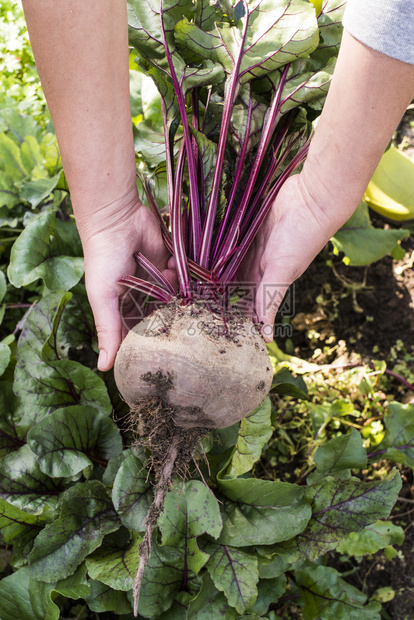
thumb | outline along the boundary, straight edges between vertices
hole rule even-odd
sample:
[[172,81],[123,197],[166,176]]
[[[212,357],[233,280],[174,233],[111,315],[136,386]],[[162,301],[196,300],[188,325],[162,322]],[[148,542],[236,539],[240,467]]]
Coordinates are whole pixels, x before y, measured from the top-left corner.
[[273,270],[266,269],[257,291],[256,300],[256,308],[259,320],[262,324],[261,333],[266,343],[272,342],[274,337],[274,324],[277,312],[279,307],[282,302],[289,287],[289,283],[282,283],[278,282]]
[[98,336],[99,356],[98,361],[98,369],[101,371],[107,371],[111,369],[114,363],[117,352],[121,343],[122,335],[122,322],[119,310],[119,300],[117,292],[113,290],[105,291],[101,289],[97,290],[93,287],[89,287],[88,292],[88,296],[94,317],[96,327]]

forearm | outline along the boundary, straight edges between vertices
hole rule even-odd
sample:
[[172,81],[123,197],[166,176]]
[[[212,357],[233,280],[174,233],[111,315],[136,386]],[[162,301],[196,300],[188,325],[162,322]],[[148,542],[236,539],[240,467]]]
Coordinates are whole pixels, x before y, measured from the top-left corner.
[[111,208],[123,199],[126,209],[136,201],[135,163],[129,97],[128,46],[126,0],[68,0],[64,2],[53,0],[22,0],[38,70],[58,139],[78,226],[84,237],[111,217]]
[[414,66],[394,59],[371,49],[345,32],[331,88],[312,142],[302,175],[303,182],[307,192],[331,223],[331,234],[350,216],[359,203],[370,179],[387,145],[414,93]]

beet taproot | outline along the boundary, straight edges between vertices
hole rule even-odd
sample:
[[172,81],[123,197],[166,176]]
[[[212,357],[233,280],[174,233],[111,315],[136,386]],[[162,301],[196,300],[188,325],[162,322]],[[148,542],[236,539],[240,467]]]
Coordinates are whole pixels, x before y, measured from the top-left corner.
[[186,306],[171,302],[143,320],[131,330],[123,342],[117,356],[115,364],[115,378],[119,391],[132,410],[145,399],[158,398],[172,409],[175,425],[186,428],[222,428],[230,426],[242,419],[259,405],[267,395],[272,381],[272,369],[263,339],[253,323],[235,310],[210,311],[204,304],[193,304]]
[[256,326],[234,308],[227,309],[211,302],[184,305],[182,300],[176,299],[154,312],[135,326],[123,341],[115,361],[115,378],[119,391],[130,407],[129,429],[151,452],[150,468],[154,473],[155,481],[154,498],[146,516],[146,531],[139,548],[139,564],[133,587],[134,601],[134,614],[138,615],[138,602],[145,568],[151,554],[153,530],[163,509],[166,494],[174,474],[183,470],[192,458],[196,446],[205,432],[233,425],[259,406],[268,393],[272,380],[271,365],[264,342]]

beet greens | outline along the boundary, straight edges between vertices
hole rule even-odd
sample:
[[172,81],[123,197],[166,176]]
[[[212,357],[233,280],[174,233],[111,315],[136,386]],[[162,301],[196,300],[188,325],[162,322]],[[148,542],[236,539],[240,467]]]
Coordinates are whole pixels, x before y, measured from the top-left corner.
[[163,128],[146,122],[136,125],[137,143],[148,140],[148,128],[153,136],[164,132],[165,162],[171,231],[166,226],[150,178],[142,180],[148,204],[159,221],[165,244],[175,258],[180,290],[174,291],[155,267],[139,253],[135,258],[157,284],[151,284],[130,275],[122,283],[151,295],[163,303],[169,301],[176,295],[191,302],[194,291],[203,290],[204,283],[221,294],[234,279],[241,263],[285,180],[306,159],[312,122],[320,110],[331,79],[337,51],[342,3],[326,2],[320,15],[316,17],[314,5],[306,0],[241,0],[234,8],[229,0],[220,0],[213,4],[206,0],[128,0],[130,41],[137,52],[136,61],[144,72],[154,80],[161,97]]

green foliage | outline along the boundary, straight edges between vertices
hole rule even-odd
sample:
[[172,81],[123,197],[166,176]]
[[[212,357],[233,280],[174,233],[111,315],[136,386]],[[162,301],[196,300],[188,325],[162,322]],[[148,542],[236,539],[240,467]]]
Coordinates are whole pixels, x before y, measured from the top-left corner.
[[304,620],[311,620],[321,618],[332,620],[339,618],[349,618],[353,620],[365,619],[370,620],[380,620],[381,606],[375,602],[370,602],[366,605],[366,596],[340,578],[337,572],[332,568],[305,563],[296,573],[298,585],[304,600]]
[[251,470],[255,462],[259,459],[266,444],[272,435],[271,418],[271,403],[269,398],[266,398],[260,406],[245,418],[241,421],[239,431],[237,442],[229,464],[226,470],[226,476],[235,477],[242,475]]
[[33,55],[30,45],[21,4],[18,0],[1,0],[0,9],[0,108],[12,108],[24,113],[29,113],[42,123],[43,127],[47,126],[48,120],[45,116],[46,105],[35,66]]
[[386,428],[386,433],[383,441],[379,444],[378,449],[370,456],[373,458],[385,455],[388,459],[414,467],[414,405],[404,405],[396,402],[389,404],[388,413],[384,419],[384,423]]
[[408,236],[409,231],[404,229],[387,229],[375,228],[370,221],[367,204],[362,201],[355,212],[348,221],[332,238],[335,253],[343,252],[344,256],[343,260],[347,264],[354,266],[361,266],[368,265],[382,258],[389,253],[393,252],[396,247],[398,247],[401,240]]
[[83,262],[79,238],[74,221],[63,222],[56,218],[56,213],[46,211],[33,218],[12,247],[8,275],[11,284],[18,288],[36,281],[41,277],[48,290],[69,290],[78,283],[83,274]]
[[125,527],[135,531],[145,531],[145,517],[153,498],[153,494],[149,483],[147,479],[147,472],[145,467],[141,461],[133,454],[128,454],[124,459],[120,465],[113,483],[112,497],[114,502],[115,507]]
[[348,538],[341,543],[337,548],[340,553],[352,556],[361,556],[365,554],[373,554],[382,549],[385,549],[394,544],[401,545],[404,540],[404,533],[401,527],[395,525],[391,522],[377,521],[360,532],[353,532],[349,534]]
[[[96,335],[83,281],[82,253],[71,210],[56,141],[45,108],[19,6],[12,0],[3,0],[0,7],[2,89],[0,95],[0,324],[0,542],[11,551],[10,564],[0,576],[0,617],[4,620],[59,619],[78,600],[92,612],[132,616],[132,586],[138,563],[138,549],[153,493],[153,474],[147,470],[146,450],[131,446],[130,432],[124,427],[125,406],[118,396],[111,376],[102,376],[96,369]],[[276,618],[278,601],[293,595],[306,618],[379,618],[381,606],[347,583],[339,571],[326,565],[334,549],[348,557],[384,551],[391,557],[403,539],[402,529],[387,521],[401,484],[399,472],[387,462],[414,467],[414,406],[381,404],[375,393],[376,382],[385,381],[383,373],[357,375],[355,371],[344,372],[334,383],[308,376],[319,367],[282,354],[275,345],[270,350],[275,373],[271,396],[238,425],[206,436],[183,481],[177,479],[167,495],[164,513],[159,519],[141,592],[140,617],[158,619]],[[147,73],[162,93],[140,102],[141,79],[135,79],[133,93],[137,162],[150,181],[160,207],[168,203],[164,139],[160,140],[161,97],[165,106],[172,138],[183,138],[177,127],[177,111],[158,38],[144,37],[142,23],[159,36],[159,2],[153,0],[154,16],[150,18],[140,2],[129,2],[133,43],[156,61]],[[231,30],[237,17],[231,3],[198,0],[194,14],[191,0],[169,3],[170,35],[174,27],[180,47],[174,59],[179,70],[192,57],[195,64],[184,76],[184,90],[209,84],[221,85],[231,71]],[[324,27],[318,44],[312,5],[306,3],[306,28],[312,59],[306,58],[305,39],[292,38],[292,50],[300,57],[290,68],[285,95],[295,91],[295,101],[316,114],[321,105],[315,95],[325,95],[339,39],[341,2],[329,0],[318,21]],[[259,44],[255,38],[266,25],[267,14],[258,14],[249,37],[250,52],[244,58],[245,83],[255,77],[258,101],[268,96],[269,83],[262,77],[275,72],[281,56],[267,52],[283,34],[270,31]],[[222,96],[211,99],[209,123],[212,140],[192,131],[204,165],[206,197],[216,156],[214,128],[221,113]],[[208,37],[225,9],[227,23],[219,30],[223,41],[207,59],[200,50],[201,28]],[[243,99],[244,86],[233,115],[232,144],[236,152],[243,140],[247,114]],[[262,124],[265,108],[259,103],[252,114],[253,143]],[[294,14],[282,18],[287,32],[293,32]],[[382,421],[362,426],[375,409]],[[373,235],[364,214],[362,235]],[[283,4],[266,2],[272,15]],[[364,236],[364,247],[375,243]],[[387,468],[377,470],[379,460]]]

